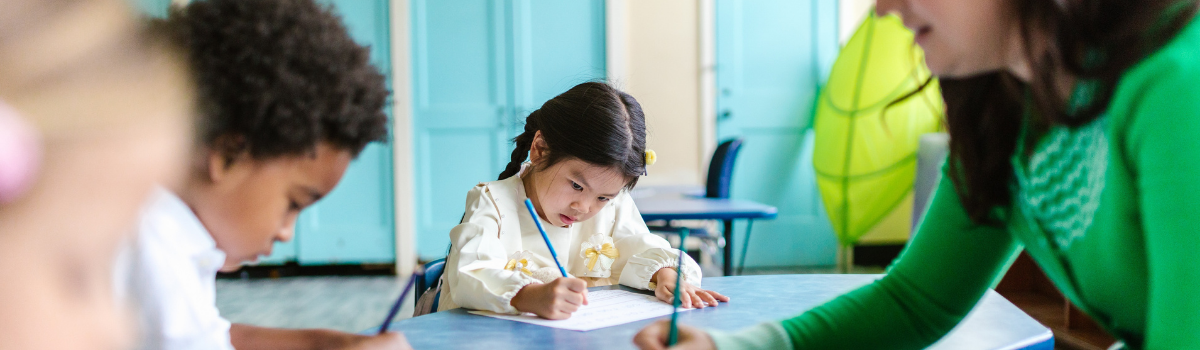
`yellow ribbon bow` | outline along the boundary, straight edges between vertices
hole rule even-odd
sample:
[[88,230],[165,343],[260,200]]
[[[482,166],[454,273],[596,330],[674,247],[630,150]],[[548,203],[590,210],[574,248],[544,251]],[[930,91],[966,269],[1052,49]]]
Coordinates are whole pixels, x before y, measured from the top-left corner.
[[520,271],[528,275],[532,275],[531,271],[526,268],[529,266],[527,259],[522,259],[518,260],[514,259],[510,259],[504,268],[507,270],[518,270],[517,267],[519,263],[520,265],[519,271]]
[[585,254],[588,259],[587,267],[588,271],[592,271],[601,254],[615,260],[619,256],[618,252],[611,243],[604,243],[601,247],[601,251],[597,251],[594,247],[590,247],[585,250]]

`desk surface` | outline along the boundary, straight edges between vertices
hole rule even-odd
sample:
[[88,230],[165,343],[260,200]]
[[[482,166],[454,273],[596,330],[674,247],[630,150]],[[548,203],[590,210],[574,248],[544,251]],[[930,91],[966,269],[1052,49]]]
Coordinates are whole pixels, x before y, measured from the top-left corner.
[[664,186],[635,190],[632,195],[636,205],[644,220],[684,220],[688,219],[707,220],[750,219],[772,219],[778,214],[775,207],[747,200],[704,198],[702,188],[698,193],[694,187],[678,186]]
[[[402,331],[414,349],[482,349],[493,350],[516,349],[634,349],[631,339],[635,333],[649,323],[667,316],[585,332],[556,329],[468,314],[461,308],[404,320],[393,324],[391,329]],[[877,279],[881,275],[764,275],[758,276],[715,277],[704,279],[703,286],[730,296],[732,300],[717,307],[688,311],[680,313],[680,320],[685,324],[713,329],[734,330],[766,321],[782,319],[796,315],[841,294]],[[1052,332],[1034,320],[993,291],[989,291],[968,317],[945,338],[933,345],[930,349],[1053,349]]]

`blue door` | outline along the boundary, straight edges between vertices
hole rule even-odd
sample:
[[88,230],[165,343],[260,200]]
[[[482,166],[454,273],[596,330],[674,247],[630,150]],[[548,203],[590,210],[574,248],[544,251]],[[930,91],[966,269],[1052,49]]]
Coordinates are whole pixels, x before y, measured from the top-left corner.
[[[287,243],[276,243],[275,252],[262,263],[277,263],[293,260],[305,265],[322,264],[390,263],[395,261],[395,250],[392,163],[392,150],[390,144],[371,144],[353,161],[336,188],[318,203],[302,212],[297,222],[295,239]],[[328,0],[320,2],[332,4],[357,42],[370,48],[372,61],[391,82],[389,9],[387,0]]]
[[[777,207],[779,215],[775,220],[757,221],[754,225],[746,261],[747,266],[833,265],[836,247],[832,229],[822,209],[819,195],[816,190],[811,158],[812,142],[810,123],[819,87],[825,80],[837,52],[837,2],[821,0],[716,0],[717,141],[735,137],[745,138],[733,180],[732,197],[767,203]],[[735,262],[739,258],[746,223],[739,223],[735,228]]]
[[448,233],[460,221],[467,191],[478,183],[494,180],[508,162],[512,149],[509,140],[522,130],[524,117],[546,100],[578,83],[605,77],[604,0],[540,1],[446,1],[414,0],[412,5],[413,47],[413,113],[417,235],[418,254],[423,261],[443,257],[449,244]]

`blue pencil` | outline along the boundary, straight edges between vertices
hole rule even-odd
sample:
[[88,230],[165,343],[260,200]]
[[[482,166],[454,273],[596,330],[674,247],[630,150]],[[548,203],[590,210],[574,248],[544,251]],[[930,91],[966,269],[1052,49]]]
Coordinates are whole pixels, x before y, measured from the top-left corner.
[[540,223],[539,217],[534,208],[531,200],[527,198],[525,202],[526,207],[530,213],[532,218],[535,223],[551,254],[551,255],[564,278],[568,276],[565,270],[559,262],[554,248],[543,227]]
[[685,247],[684,243],[689,234],[689,230],[687,228],[683,228],[680,235],[680,243],[679,248],[680,252],[676,271],[677,273],[675,291],[672,304],[673,308],[669,332],[668,347],[673,346],[678,342],[678,330],[677,325],[678,313],[678,309],[680,305],[680,292],[681,280],[683,279],[682,270],[682,265]]
[[387,332],[391,322],[401,307],[409,291],[413,286],[416,280],[419,276],[423,276],[423,272],[418,270],[413,273],[399,297],[393,305],[382,324],[379,330],[378,334],[383,334]]

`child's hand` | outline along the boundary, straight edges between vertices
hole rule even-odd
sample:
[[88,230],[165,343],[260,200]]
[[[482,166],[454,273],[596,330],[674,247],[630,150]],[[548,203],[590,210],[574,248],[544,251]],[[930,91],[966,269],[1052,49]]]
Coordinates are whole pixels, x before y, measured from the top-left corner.
[[[712,306],[717,306],[718,302],[728,302],[730,298],[714,291],[703,290],[695,287],[685,282],[680,282],[681,293],[680,298],[681,306],[685,308],[695,307],[700,308]],[[655,295],[658,299],[670,304],[673,302],[677,274],[675,270],[671,268],[664,268],[656,272],[653,278],[656,279],[657,286],[655,290]]]
[[393,332],[377,335],[361,335],[326,329],[286,329],[261,327],[236,323],[231,325],[230,332],[230,340],[236,349],[328,349],[351,350],[413,350],[404,337],[400,332]]
[[[656,350],[667,349],[666,345],[669,335],[670,320],[663,320],[651,324],[637,333],[633,339],[635,345],[644,350]],[[670,349],[705,350],[712,350],[717,348],[710,336],[705,332],[696,328],[682,325],[678,325],[678,342]]]
[[402,334],[398,332],[389,332],[383,334],[368,336],[359,336],[346,346],[340,349],[347,350],[413,350]]
[[533,313],[543,318],[554,320],[569,318],[573,312],[577,311],[580,306],[587,305],[587,283],[581,279],[560,277],[552,282],[545,284],[531,284],[521,288],[509,303],[519,311]]

